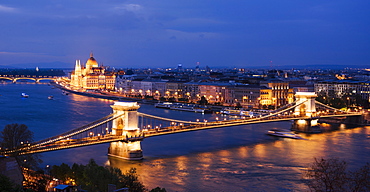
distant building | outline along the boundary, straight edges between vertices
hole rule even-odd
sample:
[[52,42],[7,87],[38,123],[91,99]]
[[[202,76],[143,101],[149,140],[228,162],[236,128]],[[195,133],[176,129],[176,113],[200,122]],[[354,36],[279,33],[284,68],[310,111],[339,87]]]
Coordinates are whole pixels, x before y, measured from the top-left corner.
[[330,98],[341,98],[347,96],[351,96],[360,95],[362,99],[364,99],[370,101],[370,81],[365,81],[343,80],[324,80],[326,81],[322,81],[315,83],[314,88],[315,86],[315,92],[320,96],[326,96]]
[[225,101],[226,87],[230,85],[230,83],[211,83],[203,82],[205,83],[201,83],[198,85],[199,91],[199,96],[202,97],[202,96],[206,98],[209,104],[210,103],[212,104],[217,103],[222,103]]
[[235,84],[237,85],[232,85],[226,86],[225,95],[224,105],[231,106],[235,106],[240,105],[245,108],[259,108],[265,105],[267,106],[272,104],[271,89],[264,86],[253,85],[249,85]]
[[177,69],[179,71],[183,71],[182,65],[183,64],[179,63]]
[[116,78],[114,73],[106,71],[105,67],[101,66],[98,65],[98,63],[93,56],[92,52],[89,58],[86,63],[84,68],[81,65],[80,60],[76,60],[75,70],[72,72],[70,85],[75,88],[80,89],[80,88],[85,89],[95,89],[114,90],[115,84],[115,78]]
[[272,80],[262,81],[260,83],[261,86],[265,86],[269,88],[271,88],[272,92],[272,105],[275,105],[276,107],[283,106],[294,101],[294,93],[292,89],[290,89],[289,84],[289,82],[286,82],[281,80],[275,79],[270,79]]
[[184,83],[184,91],[185,95],[184,97],[188,99],[189,102],[193,102],[195,103],[200,100],[201,97],[199,87],[200,82],[195,82],[191,81],[191,82]]

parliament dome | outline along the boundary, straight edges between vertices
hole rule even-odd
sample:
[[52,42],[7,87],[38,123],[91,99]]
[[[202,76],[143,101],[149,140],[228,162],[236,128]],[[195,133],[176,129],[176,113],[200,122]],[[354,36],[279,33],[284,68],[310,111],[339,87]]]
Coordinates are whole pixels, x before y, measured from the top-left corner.
[[90,57],[87,61],[86,64],[86,68],[99,67],[98,63],[97,62],[93,56],[93,53],[90,53]]

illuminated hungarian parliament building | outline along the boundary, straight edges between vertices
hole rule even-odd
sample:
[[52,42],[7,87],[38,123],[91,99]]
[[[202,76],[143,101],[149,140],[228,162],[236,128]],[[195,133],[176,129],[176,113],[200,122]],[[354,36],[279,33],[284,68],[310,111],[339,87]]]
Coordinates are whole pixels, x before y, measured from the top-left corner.
[[99,66],[98,62],[94,58],[92,53],[90,53],[90,57],[86,62],[85,67],[82,67],[81,64],[80,60],[76,60],[75,70],[71,73],[71,77],[70,86],[75,88],[78,89],[94,90],[98,89],[107,90],[114,90],[115,86],[115,81],[116,77],[114,73],[106,71],[105,67],[101,66]]

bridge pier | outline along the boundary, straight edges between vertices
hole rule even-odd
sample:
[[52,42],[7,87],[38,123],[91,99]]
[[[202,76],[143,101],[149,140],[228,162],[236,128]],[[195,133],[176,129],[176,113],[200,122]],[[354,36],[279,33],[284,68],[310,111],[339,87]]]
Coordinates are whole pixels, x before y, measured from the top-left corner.
[[111,142],[108,151],[108,155],[124,159],[131,160],[139,160],[143,158],[141,147],[141,139],[131,140],[126,139],[129,138],[134,138],[140,135],[140,131],[138,127],[138,123],[137,110],[140,106],[135,102],[115,102],[112,106],[114,116],[121,116],[113,120],[112,131],[112,135],[122,136],[122,141],[115,142]]
[[307,119],[302,119],[294,120],[291,130],[296,131],[302,132],[309,133],[321,132],[321,129],[318,123],[318,118],[309,118]]

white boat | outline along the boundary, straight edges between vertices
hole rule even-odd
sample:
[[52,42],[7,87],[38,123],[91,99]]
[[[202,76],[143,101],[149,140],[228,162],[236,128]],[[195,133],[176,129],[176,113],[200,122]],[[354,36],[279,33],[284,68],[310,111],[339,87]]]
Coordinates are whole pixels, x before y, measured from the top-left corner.
[[181,105],[173,105],[175,106],[171,106],[170,109],[175,110],[185,111],[194,112],[204,113],[205,110],[203,109],[197,108],[193,106]]
[[253,118],[251,117],[255,117],[259,115],[259,113],[254,112],[245,110],[241,110],[240,114],[242,115],[240,116],[245,116]]
[[287,138],[298,139],[303,139],[300,135],[296,134],[291,131],[287,130],[276,129],[272,129],[270,130],[265,134],[272,136]]
[[53,99],[53,96],[48,96],[48,99],[51,100]]
[[242,111],[241,113],[241,110],[236,109],[232,109],[226,108],[222,110],[221,111],[222,114],[231,115],[241,115]]
[[24,93],[23,94],[22,92],[21,97],[26,98],[28,98],[30,96]]
[[170,108],[172,105],[173,104],[169,102],[166,102],[162,103],[156,103],[154,106],[157,108],[161,108],[170,109]]

